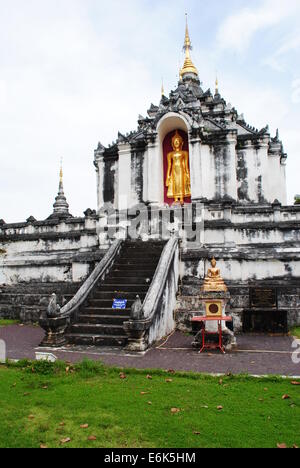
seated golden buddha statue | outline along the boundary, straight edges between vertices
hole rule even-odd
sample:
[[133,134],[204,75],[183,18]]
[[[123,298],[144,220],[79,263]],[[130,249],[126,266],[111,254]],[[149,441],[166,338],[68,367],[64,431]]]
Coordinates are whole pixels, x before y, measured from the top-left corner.
[[190,174],[189,167],[189,153],[182,150],[184,144],[183,139],[177,130],[172,140],[172,146],[174,151],[169,153],[167,157],[168,161],[168,165],[166,183],[168,190],[167,197],[174,200],[175,204],[179,203],[183,205],[184,203],[184,198],[191,196]]
[[211,268],[209,268],[207,275],[205,279],[204,284],[202,290],[204,292],[227,292],[228,290],[226,285],[222,277],[221,276],[220,271],[221,270],[216,267],[217,263],[215,259],[214,257],[211,261]]

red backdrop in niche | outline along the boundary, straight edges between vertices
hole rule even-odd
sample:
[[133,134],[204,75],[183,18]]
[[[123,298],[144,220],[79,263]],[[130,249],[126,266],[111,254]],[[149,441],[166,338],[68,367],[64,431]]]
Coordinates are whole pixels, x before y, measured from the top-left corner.
[[[175,128],[175,130],[169,133],[165,138],[163,142],[163,146],[164,176],[163,185],[164,183],[164,202],[170,205],[174,204],[174,199],[171,199],[167,197],[168,189],[166,186],[166,181],[168,166],[168,158],[167,160],[168,153],[173,152],[172,142],[172,138],[174,137],[176,130]],[[180,134],[183,139],[184,144],[183,145],[183,151],[189,151],[188,134],[182,130],[178,130],[179,135]],[[184,199],[185,203],[191,203],[191,197],[189,197]]]

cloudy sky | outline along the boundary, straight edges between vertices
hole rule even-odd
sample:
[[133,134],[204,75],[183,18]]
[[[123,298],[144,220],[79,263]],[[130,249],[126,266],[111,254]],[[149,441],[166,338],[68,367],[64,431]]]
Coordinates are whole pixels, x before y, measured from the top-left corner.
[[159,103],[162,76],[168,92],[177,85],[179,65],[183,59],[182,51],[186,11],[189,15],[190,31],[194,47],[193,57],[205,89],[214,88],[215,77],[218,72],[222,96],[244,114],[249,124],[262,128],[268,123],[274,136],[278,126],[289,156],[287,170],[289,203],[300,190],[300,28],[299,24],[300,0],[209,0],[47,0],[0,0],[0,217],[7,222],[23,221],[31,215],[43,220],[50,214],[57,190],[60,158],[64,160],[65,190],[73,215],[81,215],[87,207],[96,208],[96,184],[92,153],[99,141],[106,145],[116,138],[118,130],[126,132],[136,128],[138,114],[145,114],[151,102]]

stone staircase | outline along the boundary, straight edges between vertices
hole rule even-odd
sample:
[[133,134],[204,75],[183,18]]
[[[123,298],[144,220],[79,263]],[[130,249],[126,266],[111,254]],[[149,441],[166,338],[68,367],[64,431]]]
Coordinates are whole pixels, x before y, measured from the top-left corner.
[[[98,283],[84,304],[80,308],[76,322],[70,326],[66,335],[67,342],[72,345],[91,346],[124,347],[127,343],[127,337],[123,327],[124,322],[130,318],[131,308],[138,294],[143,303],[150,286],[160,259],[163,249],[166,243],[164,242],[125,242],[119,255],[110,273],[103,282]],[[125,299],[128,301],[126,310],[112,310],[113,299]]]

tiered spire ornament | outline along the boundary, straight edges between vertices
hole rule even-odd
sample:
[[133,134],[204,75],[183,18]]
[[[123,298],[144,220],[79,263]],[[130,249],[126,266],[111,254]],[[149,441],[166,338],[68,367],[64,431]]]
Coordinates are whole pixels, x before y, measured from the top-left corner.
[[187,16],[186,14],[186,30],[184,47],[185,55],[185,61],[182,69],[181,70],[181,76],[183,79],[185,74],[193,74],[197,76],[198,78],[198,71],[196,67],[194,65],[191,58],[191,54],[192,46],[190,37],[189,32]]
[[69,205],[66,198],[64,192],[63,181],[63,177],[62,160],[61,163],[59,179],[59,188],[57,197],[56,197],[54,205],[53,204],[54,209],[53,213],[50,218],[65,218],[72,217],[72,216],[69,212]]

